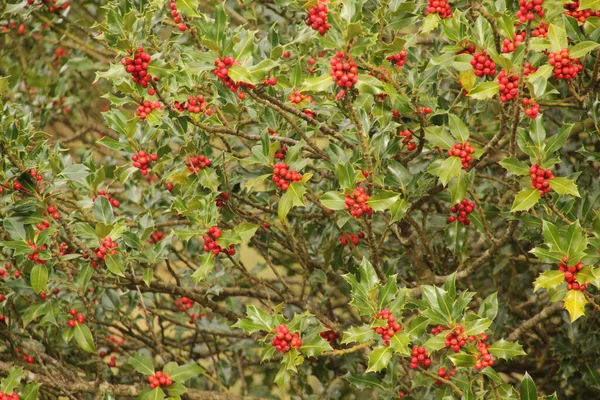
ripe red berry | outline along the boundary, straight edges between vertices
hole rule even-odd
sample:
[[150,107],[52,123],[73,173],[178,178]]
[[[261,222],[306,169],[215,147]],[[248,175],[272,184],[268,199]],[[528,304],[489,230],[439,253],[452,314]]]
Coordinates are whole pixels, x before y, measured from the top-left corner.
[[351,59],[349,55],[345,55],[341,52],[339,50],[330,62],[330,74],[338,86],[344,88],[349,88],[358,82],[358,68],[356,63]]
[[470,220],[468,216],[475,208],[475,202],[470,202],[466,199],[464,199],[459,203],[451,208],[451,212],[456,214],[456,216],[450,216],[447,222],[452,223],[458,220],[461,223],[466,226],[470,225]]
[[434,14],[438,14],[440,18],[445,19],[443,18],[448,18],[452,17],[452,10],[449,3],[445,0],[428,0],[428,3],[424,13],[427,15]]
[[475,75],[480,77],[489,76],[494,76],[496,72],[496,67],[495,63],[487,53],[485,49],[480,52],[475,52],[470,62],[474,69]]
[[530,176],[532,184],[531,187],[538,189],[540,194],[543,195],[550,192],[551,190],[548,180],[554,178],[554,176],[550,170],[545,170],[538,166],[540,165],[534,164],[530,169]]
[[285,354],[292,348],[299,349],[302,345],[302,341],[298,333],[291,333],[288,328],[284,323],[275,328],[274,336],[271,343],[277,350]]
[[317,5],[309,9],[306,18],[305,23],[313,29],[319,32],[322,37],[331,27],[327,22],[328,10],[328,6],[320,2]]
[[273,169],[273,173],[272,180],[276,186],[280,188],[284,191],[286,191],[291,183],[300,181],[303,177],[295,170],[290,170],[286,163],[281,162],[274,165]]
[[403,49],[400,53],[394,54],[387,57],[386,58],[391,64],[396,66],[398,68],[402,68],[405,63],[406,57],[407,59],[407,54],[406,49]]
[[373,212],[372,208],[367,203],[370,197],[370,196],[366,194],[364,187],[357,187],[351,195],[347,194],[345,196],[345,210],[349,211],[352,216],[356,218],[360,218],[363,214],[367,215],[371,215]]
[[561,51],[554,53],[550,53],[548,56],[548,62],[553,68],[553,77],[557,79],[562,79],[567,80],[576,78],[579,73],[583,70],[583,66],[578,58],[571,59],[569,56],[569,49],[562,49]]

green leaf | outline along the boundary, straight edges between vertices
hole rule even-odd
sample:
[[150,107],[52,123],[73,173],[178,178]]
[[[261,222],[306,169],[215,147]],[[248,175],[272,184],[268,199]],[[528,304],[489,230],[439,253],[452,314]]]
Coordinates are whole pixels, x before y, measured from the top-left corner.
[[498,312],[498,300],[497,291],[487,296],[483,301],[480,306],[477,314],[492,321],[495,319]]
[[352,297],[350,304],[357,308],[362,315],[371,315],[375,312],[374,297],[376,294],[373,290],[379,281],[376,273],[371,263],[364,257],[359,267],[358,275],[348,274],[342,276],[351,287]]
[[394,354],[399,354],[407,357],[411,355],[411,351],[409,349],[410,339],[409,335],[405,332],[398,332],[390,338],[390,345],[389,347],[393,350]]
[[383,391],[390,391],[386,387],[381,384],[381,379],[377,378],[372,374],[356,373],[349,373],[342,377],[345,379],[358,389],[363,390],[368,388],[372,388],[379,389]]
[[468,94],[468,96],[474,99],[479,100],[485,100],[490,99],[496,95],[499,91],[499,86],[497,82],[482,82],[473,88]]
[[421,33],[425,35],[426,35],[433,30],[436,29],[439,24],[440,24],[441,20],[438,14],[434,13],[428,15],[422,20]]
[[41,264],[37,264],[32,268],[30,276],[31,286],[34,291],[38,294],[43,291],[47,284],[49,275],[48,270],[46,266]]
[[343,333],[341,344],[353,343],[364,343],[375,338],[375,333],[370,325],[363,325],[358,327],[352,327]]
[[20,400],[36,400],[38,399],[38,395],[39,389],[42,385],[39,383],[31,383],[26,386],[25,387],[20,398]]
[[[19,219],[15,218],[7,218],[3,221],[2,225],[4,229],[10,236],[14,241],[19,241],[23,243],[15,243],[15,247],[9,247],[16,250],[20,246],[24,248],[26,246],[27,250],[25,254],[31,252],[31,249],[27,243],[25,243],[27,240],[27,233],[25,228],[25,224]],[[8,246],[7,242],[2,242],[4,246]]]
[[489,346],[488,351],[495,357],[508,360],[514,358],[512,357],[527,355],[523,350],[521,345],[515,342],[509,342],[502,339],[495,342]]
[[125,275],[124,262],[120,257],[116,257],[113,255],[109,254],[106,258],[105,263],[107,268],[111,273],[115,275],[124,277]]
[[449,126],[452,136],[456,138],[459,142],[463,143],[469,141],[469,131],[467,127],[463,121],[459,117],[454,114],[449,114]]
[[535,383],[534,382],[530,375],[526,371],[526,373],[521,382],[519,390],[520,396],[520,400],[538,400],[538,395]]
[[195,283],[197,283],[205,279],[212,271],[214,267],[214,255],[211,251],[203,254],[200,259],[200,265],[192,275],[192,278]]
[[[386,284],[380,287],[378,293],[378,303],[377,307],[380,311],[385,308],[389,308],[388,305],[391,299],[393,299],[398,292],[397,283],[397,275],[390,277],[386,283]],[[405,294],[400,292],[402,296]]]
[[293,207],[300,206],[305,206],[305,203],[303,197],[306,192],[306,188],[299,182],[294,182],[289,185],[287,190],[284,194],[280,199],[278,203],[278,215],[281,220],[284,220],[289,212]]
[[553,153],[561,148],[565,144],[568,139],[571,132],[575,124],[564,124],[561,128],[557,134],[550,137],[547,141],[544,148],[544,152],[545,156],[549,156]]
[[580,10],[591,9],[594,11],[599,11],[600,9],[600,0],[581,0],[579,8]]
[[492,324],[492,320],[485,318],[480,318],[473,320],[468,320],[463,323],[465,330],[464,334],[468,336],[474,335],[478,335],[486,330]]
[[107,225],[111,224],[114,218],[113,209],[108,199],[104,196],[98,196],[94,202],[93,215],[96,220],[103,223]]
[[472,183],[472,174],[465,171],[466,170],[461,169],[460,174],[456,177],[450,180],[448,187],[451,197],[450,203],[455,204],[459,203],[466,195],[468,190]]
[[439,175],[440,180],[445,187],[451,179],[460,175],[462,168],[461,157],[452,156],[445,159],[442,163],[440,168]]
[[321,196],[320,201],[323,205],[329,209],[338,211],[345,209],[345,196],[339,192],[331,191],[326,193]]
[[232,326],[241,329],[248,333],[252,333],[260,331],[270,332],[274,330],[276,323],[272,316],[252,305],[247,307],[247,314],[248,318],[244,319],[240,319]]
[[307,357],[316,357],[322,354],[327,351],[331,350],[331,347],[328,341],[323,338],[317,333],[311,337],[306,338],[302,338],[302,345],[299,350]]
[[516,196],[511,209],[511,212],[524,211],[528,210],[536,204],[540,200],[541,196],[538,189],[529,187],[521,190]]
[[1,391],[7,394],[12,394],[13,390],[18,387],[23,376],[23,367],[12,367],[6,378],[2,380],[2,384],[0,386]]
[[600,47],[600,44],[595,42],[589,41],[583,41],[574,46],[569,49],[569,58],[580,58],[590,53],[597,48]]
[[443,333],[429,338],[423,345],[423,346],[429,353],[445,348],[446,335],[447,334]]
[[566,31],[564,27],[553,24],[549,24],[548,33],[548,38],[550,42],[552,52],[557,52],[568,47],[568,40]]
[[197,364],[189,364],[185,365],[177,366],[169,372],[169,376],[172,381],[177,382],[183,383],[188,380],[200,375],[204,370],[204,369]]
[[86,178],[91,174],[91,172],[88,167],[82,164],[75,164],[69,166],[62,171],[61,174],[68,179],[75,182],[84,183]]
[[388,346],[384,346],[375,348],[369,355],[368,360],[368,368],[366,372],[376,372],[380,371],[388,366],[393,354],[392,348]]
[[145,268],[143,274],[143,280],[147,287],[149,287],[153,279],[154,275],[154,270],[151,268]]
[[425,139],[432,145],[446,150],[451,148],[455,143],[455,139],[441,126],[431,126],[426,128],[425,129]]
[[177,10],[185,16],[190,17],[199,17],[198,10],[198,6],[199,0],[176,0]]
[[95,345],[93,339],[92,334],[88,326],[84,324],[77,323],[74,328],[74,337],[77,343],[81,349],[87,352],[91,353],[95,353]]
[[458,354],[452,354],[448,356],[448,357],[456,367],[460,367],[473,368],[477,362],[477,360],[474,355],[468,354],[460,353]]
[[543,117],[541,115],[540,117],[533,119],[530,124],[529,129],[529,134],[534,144],[539,148],[541,148],[543,144],[546,137],[546,131],[544,127],[543,121]]
[[565,309],[569,312],[570,318],[571,323],[579,318],[584,315],[585,311],[585,305],[587,304],[587,300],[583,292],[579,290],[568,290],[567,294],[566,294],[564,299]]
[[535,281],[534,284],[534,292],[536,292],[541,288],[545,289],[550,290],[555,288],[565,281],[564,274],[562,271],[556,270],[548,270],[541,273]]
[[302,86],[301,91],[320,92],[328,91],[326,90],[333,85],[333,79],[328,73],[327,75],[317,76],[319,77],[309,78],[304,80]]
[[139,350],[136,354],[128,359],[128,364],[130,365],[139,373],[146,376],[154,375],[155,371],[152,359],[144,353]]
[[408,202],[404,199],[403,198],[398,200],[390,207],[390,212],[391,216],[390,223],[393,223],[399,221],[404,218],[409,207]]
[[27,308],[22,318],[23,326],[24,328],[28,326],[32,321],[36,319],[41,315],[43,314],[45,310],[44,303],[34,303]]
[[336,165],[335,170],[336,176],[338,180],[339,185],[344,189],[349,188],[354,188],[355,180],[356,182],[357,173],[350,162],[341,162],[341,159]]
[[388,209],[399,199],[400,195],[396,193],[389,191],[380,190],[375,192],[370,198],[367,202],[370,207],[375,211],[383,211]]
[[556,177],[548,180],[551,189],[561,195],[572,195],[576,197],[580,197],[577,186],[575,182],[564,177]]
[[143,391],[139,394],[138,400],[164,400],[166,396],[163,390],[159,387],[153,389],[147,388],[147,391]]
[[530,174],[530,167],[523,162],[515,158],[509,157],[498,163],[512,174],[517,176],[528,175]]

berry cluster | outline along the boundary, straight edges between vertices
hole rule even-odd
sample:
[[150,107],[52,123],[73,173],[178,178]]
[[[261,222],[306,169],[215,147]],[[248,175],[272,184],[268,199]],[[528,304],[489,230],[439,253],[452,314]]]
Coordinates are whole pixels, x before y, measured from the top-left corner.
[[[213,72],[217,77],[222,82],[233,92],[237,92],[240,87],[246,87],[253,88],[253,85],[248,84],[244,82],[236,82],[228,76],[228,71],[230,67],[236,64],[236,62],[233,58],[229,57],[225,57],[221,58],[218,58],[213,62],[216,67]],[[238,92],[238,96],[242,100],[244,99],[246,94],[242,92]]]
[[199,172],[203,169],[211,166],[212,164],[211,160],[207,158],[207,157],[203,155],[197,156],[191,156],[186,158],[185,163],[189,171],[195,174]]
[[464,143],[458,143],[448,150],[448,158],[453,156],[461,158],[462,168],[466,170],[472,161],[472,154],[476,151],[471,146],[470,142],[466,142]]
[[288,327],[284,324],[280,324],[275,330],[275,336],[272,340],[272,345],[279,351],[285,354],[292,348],[299,349],[302,344],[302,340],[297,333],[290,333]]
[[308,99],[312,104],[313,100],[311,95],[305,95],[298,91],[294,91],[294,92],[290,94],[288,98],[292,103],[297,104],[301,103],[303,100]]
[[341,87],[349,88],[358,82],[358,69],[357,64],[347,55],[345,55],[339,50],[334,57],[330,61],[330,74],[338,86]]
[[537,188],[542,196],[547,193],[551,191],[548,180],[554,178],[554,176],[550,170],[544,170],[537,164],[530,167],[530,176],[532,184],[532,188]]
[[337,340],[341,338],[341,336],[328,326],[325,327],[329,329],[326,331],[320,332],[320,336],[328,341],[331,346],[333,346]]
[[439,326],[433,327],[430,329],[430,333],[434,335],[437,335],[443,332],[444,331],[449,330],[449,328],[442,325],[437,325]]
[[391,313],[389,309],[383,309],[377,314],[375,314],[373,318],[377,320],[381,319],[387,321],[386,325],[382,327],[374,327],[373,329],[377,334],[381,336],[384,341],[384,345],[389,346],[391,337],[402,330],[402,326],[397,322],[396,323],[395,318]]
[[497,79],[499,83],[500,99],[503,103],[514,99],[518,92],[518,88],[519,74],[513,74],[507,77],[507,71],[503,70],[498,74]]
[[567,290],[579,290],[584,291],[589,286],[589,282],[584,284],[580,284],[577,280],[577,274],[583,267],[583,263],[579,262],[573,266],[567,266],[568,257],[564,256],[559,265],[559,270],[564,273],[565,282],[567,283]]
[[424,347],[414,346],[412,349],[412,354],[409,366],[410,368],[415,369],[419,367],[426,369],[431,365],[431,360],[429,357],[428,353]]
[[418,113],[426,115],[431,113],[432,111],[432,109],[428,107],[418,107]]
[[437,13],[441,19],[452,17],[452,10],[449,3],[445,0],[428,0],[427,9],[426,7],[425,13],[426,15],[435,14]]
[[[443,379],[448,380],[450,380],[452,376],[456,375],[456,369],[454,366],[452,369],[448,370],[444,367],[440,367],[437,372],[438,376]],[[438,380],[434,383],[438,386],[439,386],[443,383],[439,380]]]
[[233,256],[236,252],[233,244],[230,245],[228,250],[224,248],[217,244],[217,241],[221,235],[222,232],[220,228],[216,227],[212,227],[208,229],[207,234],[203,235],[204,243],[204,252],[212,252],[215,256],[221,253],[225,253]]
[[391,64],[397,66],[395,67],[401,68],[405,63],[407,57],[407,53],[405,48],[399,53],[391,55],[386,58]]
[[466,345],[468,340],[472,342],[476,340],[475,336],[469,337],[464,334],[464,329],[461,325],[457,325],[451,332],[446,335],[445,346],[446,348],[450,348],[456,353],[458,353],[462,347]]
[[317,5],[309,9],[306,18],[305,23],[313,29],[319,32],[321,36],[325,35],[327,31],[331,28],[327,21],[328,9],[327,5],[322,3],[318,3]]
[[504,39],[502,49],[502,53],[508,53],[513,52],[516,48],[518,46],[524,42],[525,38],[525,33],[526,32],[522,31],[515,32],[512,42],[509,38]]
[[[108,236],[100,241],[101,246],[95,249],[96,257],[97,255],[98,260],[106,260],[107,254],[113,255],[117,254],[117,250],[115,250],[119,245],[113,241],[111,237]],[[95,267],[98,265],[96,261],[92,261],[92,266]]]
[[416,143],[414,143],[414,138],[409,129],[399,132],[399,136],[403,138],[401,143],[406,145],[407,150],[412,151],[416,149],[417,147]]
[[69,2],[68,1],[58,5],[56,5],[57,1],[58,0],[42,0],[42,1],[35,4],[35,0],[27,0],[27,5],[39,5],[41,4],[46,5],[47,9],[48,12],[53,13],[58,13],[62,10],[66,10],[69,6]]
[[172,384],[172,380],[170,378],[168,374],[164,374],[160,371],[158,371],[153,375],[148,377],[148,381],[150,385],[150,388],[153,389],[159,387],[167,387],[171,385]]
[[48,260],[46,259],[40,259],[40,257],[39,253],[47,249],[47,245],[43,245],[38,247],[30,240],[27,241],[30,247],[33,252],[32,253],[28,255],[28,259],[31,260],[36,264],[46,264]]
[[[99,190],[97,195],[99,196],[106,197],[110,204],[115,208],[119,208],[120,206],[120,202],[116,199],[114,198],[108,193],[104,190]],[[93,198],[94,202],[95,201],[97,197],[95,195]]]
[[280,188],[284,191],[286,191],[291,183],[299,181],[303,178],[296,170],[289,170],[287,163],[276,163],[273,168],[273,175],[272,180],[276,186]]
[[20,400],[20,396],[16,393],[10,394],[5,394],[4,392],[0,391],[0,400]]
[[73,254],[73,250],[69,248],[69,246],[66,242],[62,242],[59,246],[59,252],[61,256],[64,256],[68,254]]
[[372,208],[367,204],[370,196],[365,193],[364,187],[357,187],[351,195],[347,194],[345,196],[345,210],[350,211],[350,213],[353,217],[357,218],[362,217],[363,213],[370,216],[373,212]]
[[539,69],[536,67],[532,67],[530,62],[526,62],[523,69],[523,75],[526,77],[533,73],[537,71]]
[[225,192],[218,194],[218,196],[216,202],[217,207],[223,207],[226,203],[226,201],[230,198],[230,194]]
[[281,146],[276,152],[274,155],[274,158],[280,160],[286,159],[285,158],[288,148],[284,145],[281,145]]
[[194,306],[194,301],[190,299],[187,297],[182,297],[182,298],[175,301],[175,304],[181,313],[187,310],[188,310]]
[[153,101],[145,100],[137,107],[136,112],[137,115],[140,120],[145,120],[150,113],[155,109],[160,111],[162,108],[159,101],[157,100]]
[[452,223],[458,220],[458,222],[466,226],[470,225],[471,222],[468,216],[475,208],[475,202],[470,202],[465,198],[459,203],[451,207],[451,212],[457,214],[456,216],[450,216],[448,219],[448,223]]
[[139,46],[136,50],[133,59],[129,58],[123,58],[121,61],[122,65],[124,65],[126,70],[132,77],[134,82],[141,85],[142,87],[147,88],[152,78],[152,76],[148,74],[148,67],[151,60],[151,56],[144,51],[143,47]]
[[482,333],[478,342],[477,343],[477,348],[480,354],[479,355],[475,354],[475,356],[478,360],[475,365],[475,369],[479,370],[494,365],[494,361],[489,353],[488,348],[489,346],[485,343],[489,337],[487,335]]
[[272,77],[267,79],[263,82],[263,85],[267,87],[270,86],[275,86],[277,83],[277,79],[276,77]]
[[596,17],[600,17],[600,10],[596,11],[589,9],[579,10],[580,0],[575,0],[570,3],[566,4],[565,3],[563,7],[568,11],[565,11],[565,15],[570,16],[578,20],[579,22],[584,23],[588,18],[596,16]]
[[180,103],[177,101],[174,102],[174,108],[179,111],[182,112],[187,110],[191,113],[199,113],[203,112],[207,115],[211,115],[213,111],[208,108],[208,103],[203,95],[199,95],[195,96],[191,95],[187,98],[187,102]]
[[548,37],[548,33],[549,25],[545,21],[541,21],[532,31],[531,33],[533,37],[540,38],[546,38]]
[[523,98],[522,101],[523,106],[525,107],[524,112],[526,115],[532,119],[535,119],[538,115],[540,109],[539,105],[535,100],[527,98]]
[[358,235],[348,234],[343,234],[339,239],[341,243],[344,247],[348,245],[348,243],[352,243],[355,246],[359,244],[360,240],[364,238],[365,236],[363,232],[359,232]]
[[176,0],[168,0],[170,1],[169,8],[171,11],[171,15],[173,18],[175,23],[178,24],[178,29],[183,32],[187,30],[187,27],[185,23],[183,23],[182,18],[177,9]]
[[158,231],[154,230],[151,234],[147,241],[150,244],[155,244],[159,242],[165,238],[165,234],[161,231]]
[[495,63],[487,53],[485,49],[480,52],[473,53],[473,57],[470,62],[474,69],[475,76],[482,77],[486,75],[490,76],[494,76],[496,72],[496,67]]
[[85,318],[84,314],[78,313],[78,311],[74,308],[69,311],[70,317],[71,318],[68,322],[68,327],[73,328],[78,324],[82,324],[85,322]]
[[544,13],[542,5],[543,0],[519,0],[519,9],[516,14],[516,16],[521,23],[525,23],[529,21],[533,20],[536,14],[540,17],[544,17]]
[[133,167],[140,169],[141,174],[145,176],[148,174],[148,168],[151,162],[157,162],[158,158],[157,154],[153,154],[149,155],[145,151],[141,150],[134,154],[131,158],[133,162]]
[[569,49],[564,48],[560,51],[555,53],[551,53],[548,55],[549,59],[548,61],[550,65],[554,67],[553,73],[553,77],[557,79],[563,79],[567,80],[576,78],[579,73],[583,70],[583,66],[578,58],[571,59],[569,56]]
[[50,223],[46,220],[43,220],[43,221],[38,224],[37,224],[36,228],[38,233],[44,230],[49,228],[50,227]]
[[474,54],[476,51],[476,47],[474,44],[470,44],[470,46],[468,43],[462,44],[459,43],[458,46],[462,47],[463,48],[459,51],[455,52],[456,55],[465,54]]

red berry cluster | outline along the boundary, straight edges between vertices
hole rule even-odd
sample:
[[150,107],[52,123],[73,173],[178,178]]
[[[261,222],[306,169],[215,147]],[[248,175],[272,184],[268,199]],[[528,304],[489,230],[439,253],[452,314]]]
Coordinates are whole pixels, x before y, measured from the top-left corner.
[[51,215],[54,220],[58,220],[60,218],[60,214],[58,212],[56,207],[52,206],[48,206],[46,210],[47,215]]
[[[111,239],[113,238],[107,236],[100,241],[101,246],[95,249],[96,257],[97,255],[98,260],[106,260],[106,257],[108,254],[113,255],[117,254],[117,250],[115,250],[119,245]],[[99,264],[95,261],[92,261],[92,266],[95,267]]]
[[[102,196],[107,198],[110,204],[115,208],[119,208],[120,206],[120,202],[116,199],[114,198],[108,193],[104,190],[99,190],[98,192],[98,196]],[[95,195],[93,198],[94,202],[95,201],[97,197]]]
[[82,324],[85,322],[85,318],[84,314],[78,313],[78,311],[74,308],[69,311],[70,317],[71,318],[68,322],[68,327],[73,328],[78,324]]
[[35,4],[35,0],[27,0],[27,5],[40,5],[42,4],[47,6],[47,11],[51,13],[58,13],[62,10],[66,10],[69,6],[69,2],[65,2],[59,5],[56,5],[57,1],[58,0],[42,0],[42,1]]
[[450,348],[456,353],[458,353],[462,347],[466,345],[468,340],[472,342],[476,339],[474,336],[470,337],[464,334],[464,329],[461,325],[457,325],[451,332],[446,335],[445,346],[446,348]]
[[358,80],[358,69],[357,64],[347,55],[345,55],[339,50],[334,57],[330,61],[330,74],[339,87],[351,88]]
[[203,155],[197,156],[190,156],[186,158],[185,163],[189,171],[195,174],[203,169],[211,166],[212,162],[207,157]]
[[445,0],[428,0],[427,9],[426,7],[425,13],[426,15],[435,14],[437,13],[441,19],[452,17],[452,10],[449,3]]
[[554,178],[554,176],[550,170],[544,170],[537,164],[530,167],[530,176],[532,184],[532,188],[538,189],[541,195],[548,193],[551,191],[548,180]]
[[192,113],[199,113],[203,112],[207,115],[211,115],[213,111],[207,108],[208,104],[204,96],[200,95],[195,96],[191,95],[187,98],[187,102],[180,103],[177,101],[174,102],[174,108],[179,111],[182,112],[186,110]]
[[218,194],[218,196],[216,202],[217,207],[223,207],[226,203],[226,201],[230,198],[230,194],[225,192]]
[[152,76],[148,74],[148,67],[151,60],[151,56],[144,51],[143,47],[139,46],[136,50],[133,59],[129,58],[123,58],[121,61],[122,65],[124,65],[127,73],[131,74],[134,82],[140,84],[142,87],[147,88],[152,78]]
[[37,225],[36,227],[38,232],[40,232],[44,230],[49,228],[50,227],[50,223],[46,220],[44,220],[38,224]]
[[523,31],[516,31],[515,33],[512,42],[509,38],[504,39],[502,49],[502,53],[508,53],[513,52],[516,48],[518,46],[524,42],[525,38],[525,32]]
[[397,66],[395,67],[401,68],[405,63],[406,57],[407,59],[407,54],[406,49],[404,49],[399,53],[391,55],[386,58],[391,64]]
[[429,357],[428,353],[424,347],[414,346],[412,349],[412,354],[409,366],[410,368],[415,369],[419,367],[426,369],[431,365],[431,360]]
[[194,301],[192,300],[187,297],[182,297],[182,298],[175,301],[175,304],[178,308],[180,312],[184,312],[184,311],[188,310],[194,306]]
[[576,281],[577,274],[583,267],[583,263],[579,262],[573,266],[567,266],[568,256],[564,256],[559,266],[559,270],[564,273],[565,282],[567,283],[567,290],[579,290],[584,291],[589,286],[589,282],[582,284]]
[[568,11],[565,11],[565,15],[570,16],[578,20],[579,22],[584,23],[588,18],[596,16],[596,17],[600,17],[600,10],[596,11],[589,9],[579,10],[580,0],[575,0],[570,3],[566,4],[563,7]]
[[16,393],[10,394],[5,394],[4,392],[0,391],[0,400],[20,400],[20,396]]
[[182,18],[177,9],[176,0],[168,0],[170,1],[169,8],[171,11],[171,15],[173,18],[175,23],[178,24],[178,29],[183,32],[187,30],[187,27],[185,23],[183,23]]
[[273,175],[272,180],[276,186],[280,188],[284,191],[286,191],[291,183],[299,181],[302,179],[302,175],[301,175],[295,170],[289,170],[287,163],[276,163],[273,168]]
[[292,348],[299,349],[302,344],[302,340],[297,333],[290,333],[288,327],[284,324],[280,324],[275,330],[275,336],[272,340],[272,345],[279,351],[285,354]]
[[349,234],[343,234],[339,239],[341,243],[344,247],[348,245],[348,243],[352,243],[355,246],[359,244],[360,240],[364,238],[365,236],[363,232],[359,232],[357,235]]
[[283,160],[285,157],[288,149],[287,146],[283,145],[280,145],[282,146],[278,149],[274,155],[274,158],[279,160]]
[[145,176],[148,174],[148,168],[151,162],[157,162],[158,158],[157,154],[153,154],[149,155],[145,151],[141,150],[132,156],[132,162],[133,167],[140,169],[141,174]]
[[264,86],[275,86],[277,83],[277,79],[276,77],[273,77],[266,79],[263,83]]
[[30,356],[23,356],[24,363],[25,362],[29,364],[34,364],[35,362],[34,358]]
[[412,151],[416,149],[417,147],[416,143],[414,143],[414,138],[411,132],[407,128],[407,130],[399,132],[399,136],[403,138],[402,143],[406,145],[407,150]]
[[341,338],[341,336],[328,326],[325,327],[329,329],[326,331],[320,332],[320,336],[328,341],[331,346],[333,346],[337,340]]
[[309,9],[306,18],[305,23],[313,29],[319,32],[321,36],[325,35],[327,31],[331,28],[327,21],[328,9],[327,5],[322,3],[318,3],[317,5]]
[[476,151],[471,146],[470,142],[466,142],[464,143],[459,143],[455,144],[452,148],[448,150],[448,158],[453,156],[461,158],[462,168],[466,170],[472,161],[472,154]]
[[153,375],[148,377],[148,381],[150,385],[150,388],[153,389],[159,387],[167,387],[171,385],[172,384],[172,380],[170,378],[168,374],[164,374],[160,371],[158,371]]
[[507,73],[504,69],[496,76],[499,83],[500,99],[503,103],[514,99],[518,92],[518,88],[519,74],[513,74],[507,77]]
[[[438,376],[443,379],[448,380],[450,380],[452,376],[456,375],[456,369],[454,366],[452,369],[448,370],[444,367],[440,367],[437,372]],[[439,380],[434,383],[438,386],[439,386],[443,383]]]
[[526,115],[532,119],[535,119],[538,115],[540,109],[539,105],[535,100],[527,98],[523,98],[522,101],[523,106],[525,107],[524,112]]
[[39,258],[39,253],[47,249],[47,245],[43,245],[38,247],[30,240],[27,241],[30,247],[33,252],[32,253],[28,255],[28,259],[31,260],[36,264],[46,264],[48,260],[43,260]]
[[151,234],[147,241],[150,244],[155,244],[159,242],[165,238],[165,234],[161,231],[158,231],[154,230]]
[[533,37],[542,38],[546,38],[548,37],[548,33],[549,25],[545,21],[541,21],[531,32]]
[[480,52],[473,53],[473,57],[470,62],[474,69],[475,76],[482,77],[486,75],[490,76],[494,76],[496,72],[496,67],[495,63],[487,53],[485,49]]
[[519,0],[519,11],[517,11],[516,16],[522,24],[523,23],[533,20],[536,14],[540,17],[544,17],[544,13],[542,5],[543,0]]
[[442,325],[437,325],[439,326],[433,327],[430,329],[430,333],[434,335],[437,335],[444,331],[449,330],[449,328]]
[[457,214],[456,216],[450,216],[447,223],[452,223],[458,220],[458,222],[466,226],[470,225],[471,222],[468,216],[475,208],[475,202],[470,202],[465,198],[459,203],[451,207],[451,212]]
[[465,54],[474,54],[476,51],[476,47],[474,44],[470,44],[470,46],[468,43],[462,44],[458,43],[457,45],[463,48],[459,51],[455,52],[456,55]]
[[217,241],[221,235],[222,232],[220,228],[216,227],[212,227],[208,229],[207,234],[203,235],[204,243],[204,252],[212,252],[215,256],[221,253],[225,253],[233,256],[236,252],[233,244],[229,246],[229,249],[223,248],[217,244]]
[[162,108],[159,101],[157,100],[154,101],[144,100],[138,107],[136,110],[137,117],[141,120],[145,120],[150,113],[155,109],[160,111]]
[[551,53],[548,55],[549,59],[549,64],[554,67],[553,73],[553,77],[557,79],[563,79],[567,80],[571,79],[576,78],[579,73],[583,70],[583,66],[578,58],[571,59],[569,56],[569,49],[563,49],[560,51],[555,53]]
[[364,187],[357,187],[354,191],[352,195],[346,194],[345,197],[345,210],[350,211],[350,214],[356,218],[362,217],[363,213],[367,215],[371,215],[373,211],[371,207],[367,203],[370,197],[370,196],[365,193]]
[[62,242],[59,246],[59,252],[61,256],[63,256],[69,254],[73,254],[73,250],[69,248],[69,246],[66,242]]
[[534,73],[539,69],[536,67],[532,67],[530,62],[526,62],[523,69],[523,75],[526,77],[533,73]]
[[489,346],[485,343],[489,337],[486,334],[482,333],[477,343],[477,348],[480,354],[479,355],[475,354],[475,356],[478,360],[475,365],[475,369],[479,370],[494,365],[494,361],[489,353],[488,348]]
[[291,93],[288,98],[292,103],[297,104],[301,103],[303,100],[308,99],[310,103],[314,102],[311,95],[305,95],[298,91],[294,91],[296,92]]
[[[228,72],[229,68],[237,63],[233,58],[229,57],[225,57],[221,58],[218,58],[213,62],[216,67],[213,72],[217,77],[220,80],[233,92],[238,92],[239,87],[246,87],[253,88],[253,85],[248,84],[244,82],[237,82],[233,81],[233,79],[229,77]],[[238,93],[238,97],[243,100],[245,97],[245,93]]]
[[432,111],[432,109],[428,107],[418,107],[418,113],[426,115],[431,113]]
[[396,323],[395,318],[391,313],[389,309],[383,309],[377,314],[375,314],[373,318],[376,320],[382,319],[387,321],[387,324],[383,327],[374,327],[373,329],[377,334],[381,336],[384,341],[384,345],[389,346],[391,337],[402,330],[402,326],[397,322]]

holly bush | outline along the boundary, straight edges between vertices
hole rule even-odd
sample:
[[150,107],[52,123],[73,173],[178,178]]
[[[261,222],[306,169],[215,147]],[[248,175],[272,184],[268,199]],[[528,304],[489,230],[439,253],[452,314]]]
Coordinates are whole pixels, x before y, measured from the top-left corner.
[[0,392],[1,399],[396,399],[595,399],[600,388],[599,304],[600,270],[599,168],[600,158],[600,3],[596,0],[453,1],[351,0],[85,0],[11,0],[0,5]]

